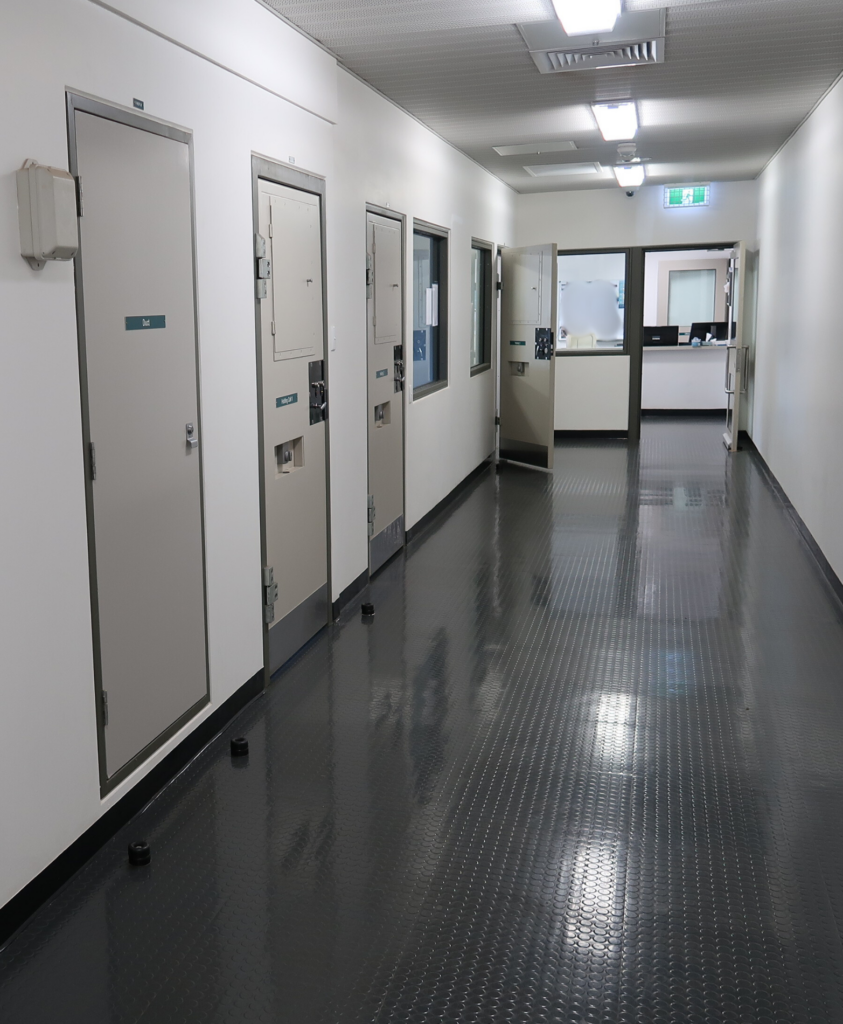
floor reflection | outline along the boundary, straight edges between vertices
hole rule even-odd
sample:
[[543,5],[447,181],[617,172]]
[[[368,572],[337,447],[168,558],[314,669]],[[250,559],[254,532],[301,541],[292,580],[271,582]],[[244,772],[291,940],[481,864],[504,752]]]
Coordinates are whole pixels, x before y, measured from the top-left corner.
[[[665,419],[645,422],[641,446],[598,440],[558,443],[554,476],[503,465],[478,477],[439,520],[382,571],[371,586],[377,616],[365,623],[352,611],[294,663],[236,725],[251,738],[248,762],[234,765],[221,736],[0,953],[0,1017],[16,1024],[142,1024],[470,1022],[816,1024],[843,1020],[843,827],[836,809],[843,798],[843,689],[843,622],[817,570],[749,453],[727,456],[714,420]],[[124,862],[125,843],[140,829],[154,846],[152,870],[133,873]]]

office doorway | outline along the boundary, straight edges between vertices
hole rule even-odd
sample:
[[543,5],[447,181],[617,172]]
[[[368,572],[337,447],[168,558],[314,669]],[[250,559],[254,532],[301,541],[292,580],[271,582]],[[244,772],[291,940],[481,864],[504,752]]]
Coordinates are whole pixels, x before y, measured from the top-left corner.
[[79,344],[100,777],[102,792],[112,789],[209,701],[207,655],[201,422],[199,405],[192,194],[192,138],[190,132],[83,97],[67,94],[70,167],[80,184],[80,247],[75,266]]
[[643,251],[640,403],[641,415],[684,414],[723,416],[725,445],[732,451],[737,450],[741,418],[741,403],[747,387],[748,354],[752,336],[744,317],[748,265],[753,261],[743,242],[656,248]]
[[367,320],[368,498],[369,572],[374,573],[403,546],[405,537],[404,516],[404,399],[405,374],[404,347],[404,220],[369,207],[366,226],[367,262],[366,278]]
[[329,621],[328,458],[328,400],[325,328],[324,255],[324,180],[253,156],[258,370],[263,612],[265,645],[265,670],[269,678]]

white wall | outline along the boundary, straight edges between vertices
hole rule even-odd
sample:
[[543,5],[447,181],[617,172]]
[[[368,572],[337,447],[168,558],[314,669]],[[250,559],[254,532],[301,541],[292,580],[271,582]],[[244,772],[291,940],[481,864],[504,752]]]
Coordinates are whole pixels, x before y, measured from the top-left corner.
[[557,356],[555,368],[554,430],[626,431],[628,427],[630,357],[619,354],[608,356]]
[[838,575],[843,577],[843,532],[839,526],[843,501],[843,399],[843,351],[839,310],[840,283],[843,278],[843,195],[839,189],[843,167],[843,82],[838,84],[760,177],[760,261],[752,438]]
[[257,671],[262,664],[256,394],[252,250],[251,156],[254,151],[327,178],[329,322],[337,328],[337,350],[330,354],[331,396],[333,595],[337,594],[366,567],[364,202],[391,202],[403,211],[452,228],[451,387],[411,407],[407,426],[409,461],[408,522],[417,520],[492,449],[491,374],[468,378],[468,313],[458,297],[468,294],[468,240],[472,234],[511,244],[513,195],[506,187],[343,72],[339,97],[335,61],[251,0],[112,0],[128,19],[90,0],[16,0],[5,4],[0,46],[0,90],[9,100],[0,107],[0,301],[3,312],[3,372],[0,376],[1,473],[8,490],[0,512],[2,608],[0,650],[0,905],[42,869],[183,737],[185,730],[102,802],[98,784],[77,355],[72,265],[54,264],[34,273],[19,256],[14,170],[28,157],[66,168],[65,87],[129,107],[138,96],[149,114],[194,131],[201,392],[206,506],[211,698],[209,713]]
[[522,195],[516,199],[516,246],[555,242],[563,249],[728,242],[742,240],[752,243],[756,240],[757,181],[711,183],[711,206],[694,209],[664,209],[662,186],[642,187],[630,200],[621,188]]
[[[341,69],[339,73],[339,108],[336,153],[337,170],[329,197],[334,210],[330,257],[334,284],[330,295],[332,323],[344,324],[331,369],[334,378],[354,375],[354,387],[344,390],[344,404],[337,413],[335,396],[333,417],[342,419],[366,413],[357,396],[365,393],[365,363],[359,356],[365,352],[365,291],[358,286],[365,276],[365,207],[366,201],[406,215],[408,226],[405,249],[406,289],[405,356],[412,350],[412,224],[415,217],[449,230],[449,387],[412,402],[412,359],[404,360],[408,370],[406,433],[406,527],[412,527],[494,449],[494,375],[491,371],[470,377],[470,266],[472,237],[503,244],[513,236],[514,192]],[[348,434],[338,438],[332,431],[332,469],[360,509],[366,510],[366,449]],[[335,548],[355,544],[360,572],[366,563],[366,536],[357,527],[335,521]]]

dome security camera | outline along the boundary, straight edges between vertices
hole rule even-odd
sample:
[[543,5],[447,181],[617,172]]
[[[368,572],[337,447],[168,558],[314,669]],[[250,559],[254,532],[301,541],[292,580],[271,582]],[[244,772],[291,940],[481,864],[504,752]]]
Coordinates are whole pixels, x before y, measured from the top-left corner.
[[625,193],[628,198],[633,198],[635,194],[635,190],[630,189],[625,191],[627,192]]

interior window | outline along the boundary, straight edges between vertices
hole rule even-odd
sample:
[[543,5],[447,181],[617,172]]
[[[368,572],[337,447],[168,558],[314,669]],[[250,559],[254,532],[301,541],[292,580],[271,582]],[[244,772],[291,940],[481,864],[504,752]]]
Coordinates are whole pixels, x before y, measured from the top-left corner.
[[415,229],[413,239],[413,391],[447,379],[444,286],[445,238]]
[[471,252],[471,285],[472,325],[470,363],[472,369],[490,364],[491,330],[491,251],[482,246],[473,246]]
[[603,350],[620,352],[624,351],[626,253],[607,253],[560,254],[558,258],[557,350]]

